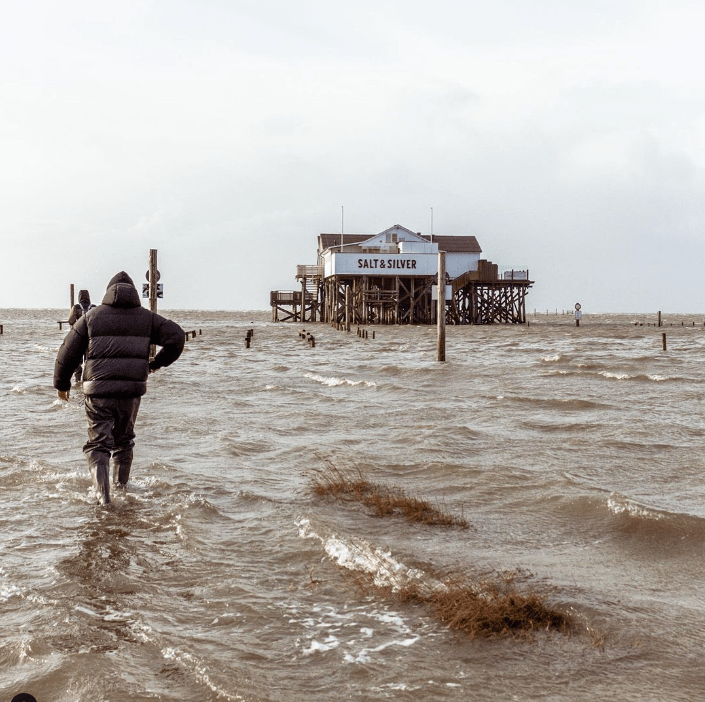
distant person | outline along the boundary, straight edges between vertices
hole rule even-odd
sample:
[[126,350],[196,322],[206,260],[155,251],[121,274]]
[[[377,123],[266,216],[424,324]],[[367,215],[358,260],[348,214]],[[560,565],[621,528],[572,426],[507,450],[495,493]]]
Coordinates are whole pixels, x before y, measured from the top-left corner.
[[[121,487],[128,483],[133,456],[134,426],[142,395],[146,393],[148,374],[169,365],[181,356],[185,341],[185,333],[178,324],[142,307],[139,295],[131,278],[124,271],[111,278],[101,305],[79,319],[67,335],[57,355],[54,374],[54,385],[60,399],[67,401],[70,395],[71,377],[85,353],[85,368],[83,376],[83,388],[88,426],[88,442],[83,446],[99,503],[106,505],[110,502],[109,467],[113,468],[113,482]],[[149,361],[150,344],[162,346],[153,361]]]
[[[90,301],[90,295],[88,290],[79,290],[78,303],[73,306],[69,314],[68,321],[69,325],[73,327],[77,321],[91,309],[97,307]],[[76,384],[82,380],[82,364],[79,364],[74,376]]]

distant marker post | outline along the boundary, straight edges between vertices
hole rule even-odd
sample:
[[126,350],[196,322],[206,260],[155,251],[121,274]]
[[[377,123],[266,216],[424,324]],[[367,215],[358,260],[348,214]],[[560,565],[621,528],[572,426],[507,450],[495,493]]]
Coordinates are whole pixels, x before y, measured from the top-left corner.
[[581,304],[579,303],[575,303],[575,314],[574,312],[575,317],[576,327],[580,327],[580,320],[582,316],[581,308]]
[[445,253],[439,251],[438,256],[438,273],[437,296],[437,360],[444,363],[446,359],[445,350],[445,301]]

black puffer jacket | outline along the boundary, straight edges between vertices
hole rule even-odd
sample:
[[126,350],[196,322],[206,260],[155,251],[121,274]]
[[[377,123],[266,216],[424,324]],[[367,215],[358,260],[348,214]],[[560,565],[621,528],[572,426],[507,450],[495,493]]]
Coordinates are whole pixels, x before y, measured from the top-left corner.
[[[71,389],[71,376],[86,355],[83,373],[83,394],[98,397],[136,397],[145,394],[149,371],[170,365],[181,355],[185,341],[185,333],[178,324],[142,307],[138,293],[131,278],[122,271],[110,281],[101,305],[92,309],[81,317],[66,337],[58,353],[55,365],[54,388],[64,391]],[[148,361],[150,344],[162,346],[152,363]]]

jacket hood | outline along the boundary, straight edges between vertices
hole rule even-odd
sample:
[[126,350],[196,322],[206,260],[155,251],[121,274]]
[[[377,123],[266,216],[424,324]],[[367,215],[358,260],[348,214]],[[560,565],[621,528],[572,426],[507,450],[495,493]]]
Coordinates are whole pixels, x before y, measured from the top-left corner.
[[139,295],[130,276],[124,272],[120,272],[113,277],[109,283],[102,301],[103,304],[112,306],[125,308],[140,307],[141,303]]
[[80,290],[79,292],[78,299],[79,303],[82,302],[90,302],[90,298],[89,291],[87,290]]
[[130,276],[125,272],[123,271],[116,274],[109,282],[106,290],[112,286],[118,283],[127,283],[134,287],[134,283]]

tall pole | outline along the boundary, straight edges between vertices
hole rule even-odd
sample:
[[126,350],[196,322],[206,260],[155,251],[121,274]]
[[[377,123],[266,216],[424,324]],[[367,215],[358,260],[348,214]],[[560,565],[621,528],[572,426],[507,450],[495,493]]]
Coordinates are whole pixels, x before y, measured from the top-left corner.
[[438,341],[437,345],[438,351],[438,356],[437,360],[440,362],[445,362],[445,290],[445,252],[438,251],[438,273],[437,296],[437,319]]
[[[150,310],[155,313],[157,312],[157,284],[158,280],[157,255],[157,249],[150,249],[149,256],[149,302]],[[155,345],[150,345],[150,360],[154,358],[156,354],[156,349]]]
[[431,221],[430,234],[430,238],[431,244],[433,241],[433,207],[431,207]]
[[149,256],[149,305],[152,312],[157,312],[157,275],[158,271],[157,266],[157,249],[150,249]]
[[346,331],[349,332],[351,323],[350,318],[350,307],[351,303],[350,296],[350,286],[349,284],[345,286],[345,321]]
[[340,242],[341,254],[343,249],[344,225],[344,206],[341,206],[341,237]]
[[72,282],[70,285],[70,305],[69,309],[73,308],[75,304],[74,285]]

